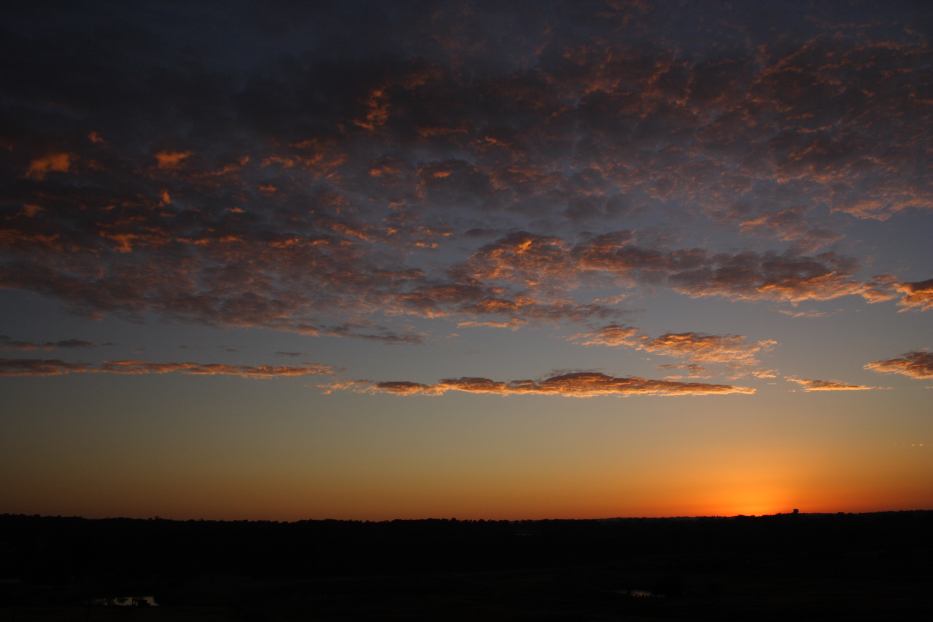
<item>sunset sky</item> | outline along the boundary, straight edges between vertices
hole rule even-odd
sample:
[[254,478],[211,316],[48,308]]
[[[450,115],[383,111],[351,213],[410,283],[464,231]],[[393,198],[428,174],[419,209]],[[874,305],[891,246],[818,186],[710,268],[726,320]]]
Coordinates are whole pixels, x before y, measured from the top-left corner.
[[933,4],[926,2],[463,2],[22,2],[2,19],[0,124],[0,513],[239,519],[513,518],[714,515],[933,508]]

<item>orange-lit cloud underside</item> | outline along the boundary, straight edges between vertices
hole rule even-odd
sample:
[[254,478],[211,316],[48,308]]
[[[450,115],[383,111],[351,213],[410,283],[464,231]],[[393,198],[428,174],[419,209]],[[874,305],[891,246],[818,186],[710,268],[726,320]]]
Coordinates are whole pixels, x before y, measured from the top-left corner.
[[656,380],[637,377],[616,377],[594,372],[577,372],[551,376],[542,380],[519,380],[503,382],[483,378],[469,377],[442,380],[434,384],[425,384],[407,381],[368,382],[364,381],[340,382],[324,386],[327,391],[348,390],[370,393],[387,393],[400,396],[429,395],[435,396],[453,392],[500,395],[549,395],[582,398],[605,396],[649,395],[660,396],[754,394],[755,388],[727,385]]

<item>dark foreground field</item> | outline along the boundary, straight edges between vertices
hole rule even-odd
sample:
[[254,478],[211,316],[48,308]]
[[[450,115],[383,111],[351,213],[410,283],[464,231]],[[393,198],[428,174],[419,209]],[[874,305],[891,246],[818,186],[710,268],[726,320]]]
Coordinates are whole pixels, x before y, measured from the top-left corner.
[[[372,523],[320,521],[294,523],[84,519],[0,516],[0,621],[177,620],[733,620],[933,620],[933,512],[888,513],[684,519],[628,519],[589,521],[486,522],[442,520]],[[158,608],[104,606],[108,598],[152,595]]]

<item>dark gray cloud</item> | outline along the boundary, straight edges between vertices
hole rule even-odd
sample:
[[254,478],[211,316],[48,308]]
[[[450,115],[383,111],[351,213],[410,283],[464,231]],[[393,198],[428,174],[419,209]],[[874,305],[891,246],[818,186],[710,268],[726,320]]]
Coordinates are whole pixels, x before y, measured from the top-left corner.
[[[138,316],[150,313],[219,325],[250,326],[414,344],[423,336],[388,325],[396,315],[456,316],[463,322],[582,321],[617,318],[619,310],[576,295],[586,282],[668,286],[688,295],[797,302],[855,295],[874,301],[890,298],[896,283],[905,307],[927,310],[922,283],[868,282],[838,249],[841,221],[888,219],[901,211],[933,208],[929,170],[931,138],[930,10],[919,3],[790,3],[775,7],[683,5],[674,10],[649,2],[544,2],[529,10],[489,2],[275,3],[275,7],[237,2],[19,6],[5,15],[0,42],[7,88],[0,103],[0,285],[55,297],[80,313]],[[647,225],[675,222],[687,231],[714,226],[744,239],[753,251],[719,250],[700,232],[681,245],[655,241],[626,220]]]
[[516,282],[528,287],[551,284],[581,284],[586,278],[607,273],[633,284],[664,284],[692,297],[718,296],[739,300],[770,299],[796,303],[808,300],[829,300],[845,296],[860,296],[871,303],[894,298],[895,279],[885,274],[864,282],[853,277],[859,264],[855,259],[830,252],[807,256],[791,249],[783,252],[763,252],[715,253],[703,248],[668,249],[662,246],[646,246],[638,243],[638,237],[633,231],[624,230],[599,235],[575,245],[552,236],[540,236],[522,232],[509,235],[481,248],[452,273],[465,274],[476,282],[493,281]]

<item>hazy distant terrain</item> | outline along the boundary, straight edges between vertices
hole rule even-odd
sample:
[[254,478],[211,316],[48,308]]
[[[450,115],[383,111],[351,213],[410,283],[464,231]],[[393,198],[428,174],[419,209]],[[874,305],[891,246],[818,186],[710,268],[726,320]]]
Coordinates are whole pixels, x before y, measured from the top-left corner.
[[[927,619],[933,614],[933,511],[891,513],[679,519],[637,519],[521,522],[433,520],[371,523],[332,521],[288,523],[94,519],[0,516],[0,620],[441,620],[838,619],[842,620]],[[159,608],[101,607],[102,598],[153,595]]]

